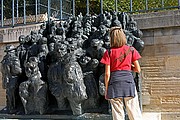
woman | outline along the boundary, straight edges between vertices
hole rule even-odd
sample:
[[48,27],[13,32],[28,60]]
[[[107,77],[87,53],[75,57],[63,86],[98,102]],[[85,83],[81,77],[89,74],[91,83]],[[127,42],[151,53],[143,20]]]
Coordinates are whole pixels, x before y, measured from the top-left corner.
[[132,47],[127,46],[126,44],[127,42],[126,37],[121,27],[112,27],[110,30],[110,41],[111,49],[106,51],[104,54],[102,60],[101,58],[101,63],[105,64],[105,84],[106,90],[105,95],[105,99],[107,99],[111,102],[113,120],[124,120],[125,114],[124,116],[124,111],[123,107],[124,107],[123,101],[124,101],[128,115],[129,119],[132,120],[142,120],[142,116],[139,105],[137,92],[135,86],[134,79],[132,73],[132,71],[140,73],[140,66],[138,60],[141,57],[137,51]]

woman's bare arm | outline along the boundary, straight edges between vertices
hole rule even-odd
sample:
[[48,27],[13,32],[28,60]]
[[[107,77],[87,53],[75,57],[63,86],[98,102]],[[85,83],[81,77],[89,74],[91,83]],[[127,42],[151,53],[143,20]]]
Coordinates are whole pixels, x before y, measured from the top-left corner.
[[131,69],[135,72],[140,73],[141,71],[141,70],[138,60],[134,61],[133,64],[132,68],[134,69]]
[[107,91],[110,77],[110,65],[105,65],[105,89],[106,87],[105,92],[105,97],[107,100]]

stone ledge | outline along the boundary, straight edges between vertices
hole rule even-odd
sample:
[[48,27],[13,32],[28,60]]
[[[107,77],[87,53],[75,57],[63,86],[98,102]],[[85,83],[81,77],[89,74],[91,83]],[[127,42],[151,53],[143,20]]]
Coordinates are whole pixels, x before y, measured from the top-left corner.
[[37,24],[28,24],[30,25],[26,24],[28,25],[19,26],[12,28],[1,28],[0,31],[0,43],[7,43],[18,42],[19,36],[22,35],[26,35],[30,34],[31,31],[38,31],[40,29],[40,25],[43,23],[39,23]]
[[147,29],[162,28],[169,27],[180,26],[180,21],[179,23],[180,15],[180,10],[177,10],[173,11],[169,11],[150,13],[146,13],[142,14],[132,15],[136,22],[137,22],[139,30],[140,29]]
[[173,14],[176,15],[180,15],[180,10],[167,10],[165,11],[152,12],[148,13],[137,14],[133,14],[133,16],[135,19],[142,18],[149,18],[163,16],[168,16]]

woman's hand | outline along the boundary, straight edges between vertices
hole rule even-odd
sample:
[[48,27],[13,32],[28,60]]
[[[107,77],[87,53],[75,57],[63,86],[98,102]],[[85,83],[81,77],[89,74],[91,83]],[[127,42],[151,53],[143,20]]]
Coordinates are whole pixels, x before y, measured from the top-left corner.
[[107,89],[105,92],[105,99],[108,100]]

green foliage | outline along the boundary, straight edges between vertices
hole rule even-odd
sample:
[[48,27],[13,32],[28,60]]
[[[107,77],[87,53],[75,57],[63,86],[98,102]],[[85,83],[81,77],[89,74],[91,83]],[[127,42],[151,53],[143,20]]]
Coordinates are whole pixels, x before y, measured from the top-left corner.
[[4,8],[3,6],[4,11],[4,15],[7,19],[8,17],[5,16],[12,16],[12,9],[11,11],[12,4],[11,6],[12,1],[11,0],[8,0],[4,1]]
[[[86,2],[87,4],[86,0],[75,0],[75,2],[76,14],[82,13],[84,15],[87,13],[87,9]],[[100,12],[100,0],[89,0],[89,10],[90,14],[99,14]]]
[[[141,11],[145,11],[147,6],[149,11],[156,11],[159,9],[166,8],[170,8],[177,9],[178,4],[178,0],[132,0],[132,9],[133,13],[135,10],[136,12]],[[76,15],[80,13],[82,13],[84,16],[87,12],[86,0],[75,0],[75,3]],[[100,1],[102,0],[89,0],[89,10],[90,14],[99,14],[100,12]],[[117,3],[118,11],[122,12],[130,12],[130,0],[117,0]],[[7,18],[12,16],[12,0],[4,0],[4,16]],[[115,0],[103,0],[103,11],[114,11],[115,9]],[[35,12],[35,7],[31,6],[35,4],[35,0],[26,0],[26,5],[27,9],[26,13],[27,15],[36,13]],[[22,16],[23,16],[23,8],[24,0],[18,0],[19,8],[19,15]],[[59,8],[59,0],[51,0],[53,8]],[[41,4],[47,6],[48,0],[41,0]],[[47,8],[43,7],[42,6],[41,11],[47,11]],[[17,0],[13,0],[15,1],[15,6]],[[15,8],[15,12],[16,14],[16,10]],[[65,0],[63,0],[64,3]],[[148,1],[147,3],[145,2]]]
[[[178,0],[136,0],[132,0],[132,11],[139,11],[144,12],[146,9],[147,6],[148,11],[155,11],[160,10],[166,8],[170,8],[174,9],[176,6],[176,10],[178,5]],[[130,0],[117,0],[118,11],[122,12],[130,12]],[[95,14],[93,13],[99,14],[100,12],[100,0],[89,0],[90,6],[90,14]],[[86,13],[86,0],[76,0],[76,14],[79,14],[81,12],[84,16]],[[106,11],[114,11],[115,9],[115,0],[103,0],[103,10]],[[147,3],[145,2],[147,1]]]
[[87,11],[86,8],[86,0],[76,0],[75,6],[76,14],[83,13],[81,14],[85,15]]
[[138,0],[135,1],[133,0],[132,7],[133,5],[132,9],[133,11],[140,10],[145,10],[146,6],[145,4],[145,0],[141,0],[137,1]]
[[111,1],[113,0],[104,0],[103,3],[103,9],[106,11],[114,11],[115,10],[115,6],[114,2]]
[[[12,0],[4,0],[4,9],[3,7],[4,11],[4,15],[5,19],[13,18],[12,17]],[[35,14],[35,8],[34,3],[35,5],[35,0],[26,0],[26,14],[29,15]],[[18,13],[19,17],[22,17],[24,15],[24,11],[22,10],[24,10],[23,5],[24,7],[24,0],[18,0]],[[17,6],[17,0],[14,0],[14,13],[16,17],[17,11],[16,13],[17,9],[16,4]]]

